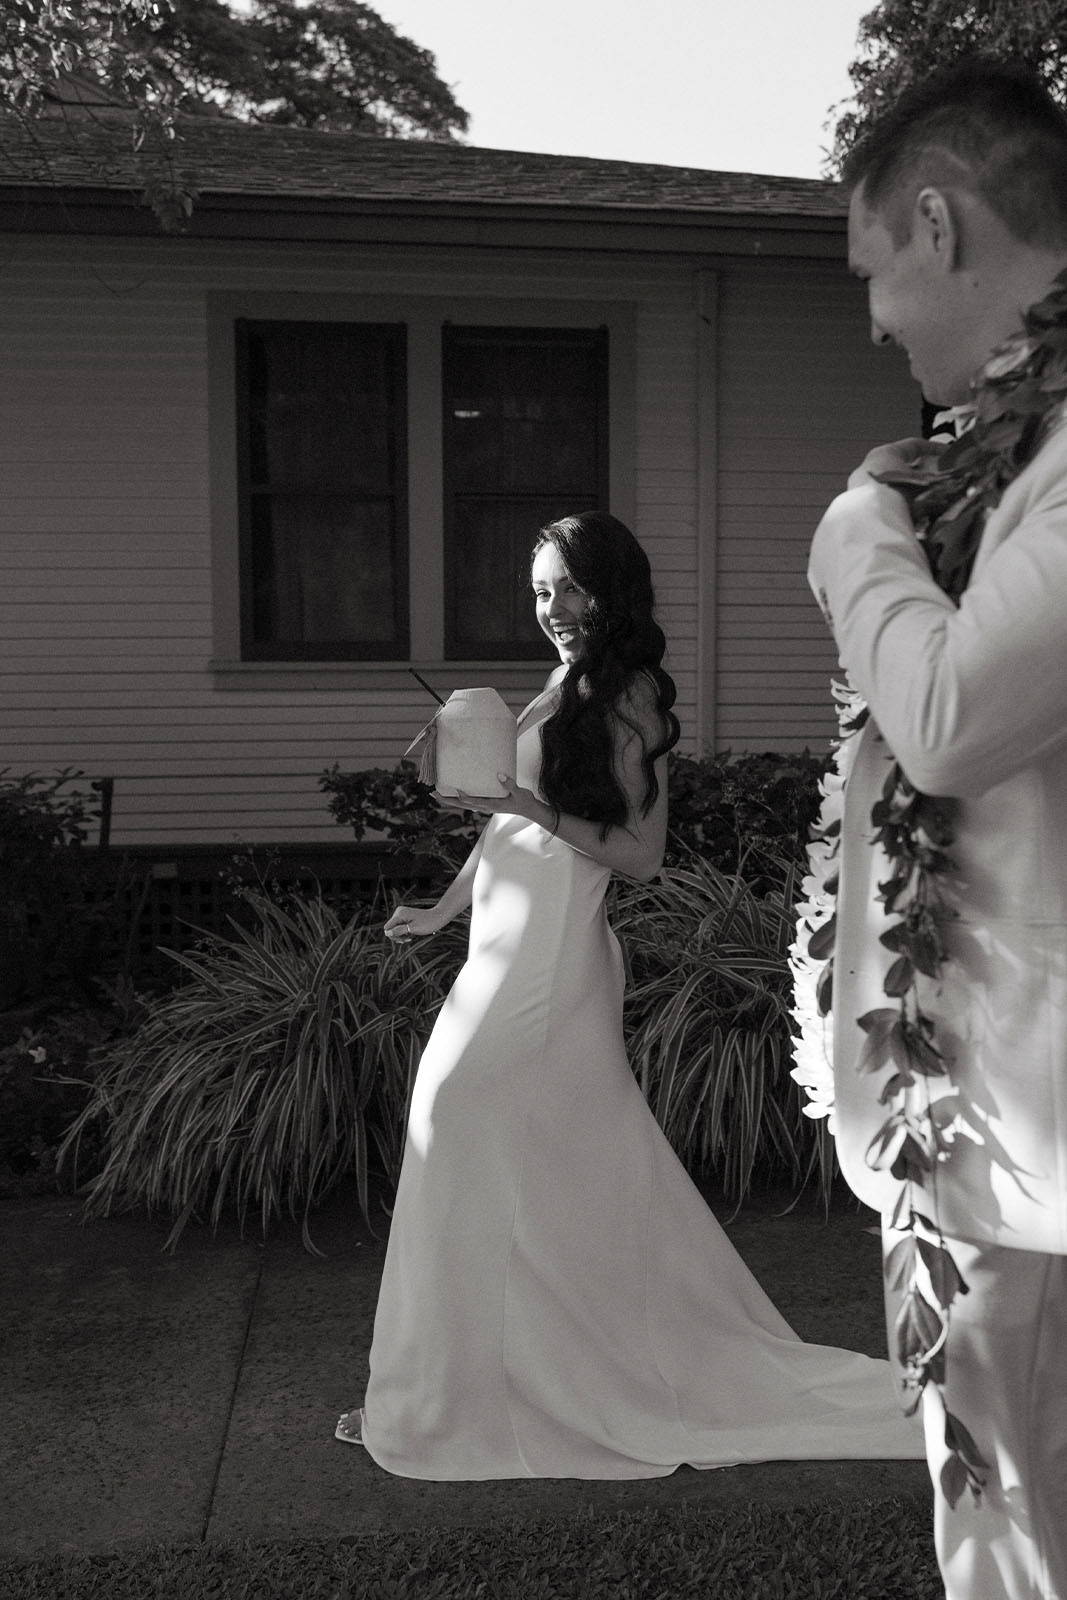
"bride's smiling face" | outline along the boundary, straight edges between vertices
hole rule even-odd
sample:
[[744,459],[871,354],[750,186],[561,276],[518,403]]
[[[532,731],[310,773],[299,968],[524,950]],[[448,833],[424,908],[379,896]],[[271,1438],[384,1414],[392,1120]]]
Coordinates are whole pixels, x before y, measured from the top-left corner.
[[539,625],[555,646],[563,663],[568,664],[578,659],[582,652],[583,642],[579,625],[590,603],[589,598],[572,580],[555,545],[546,542],[537,553],[533,562],[531,579]]

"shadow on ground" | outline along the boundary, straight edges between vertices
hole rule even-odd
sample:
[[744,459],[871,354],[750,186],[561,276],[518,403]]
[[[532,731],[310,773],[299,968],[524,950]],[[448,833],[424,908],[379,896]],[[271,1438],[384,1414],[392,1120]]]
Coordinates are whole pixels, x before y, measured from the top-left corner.
[[[362,1397],[387,1221],[376,1240],[361,1221],[352,1192],[339,1191],[315,1218],[314,1237],[323,1257],[302,1250],[298,1226],[281,1226],[265,1244],[233,1229],[188,1229],[173,1255],[161,1252],[169,1226],[162,1219],[119,1217],[82,1224],[79,1206],[67,1198],[0,1202],[0,1285],[7,1417],[0,1435],[0,1559],[25,1560],[58,1552],[112,1549],[149,1540],[311,1539],[422,1525],[473,1525],[506,1515],[564,1515],[585,1507],[649,1507],[699,1500],[714,1509],[753,1503],[791,1505],[841,1498],[879,1499],[928,1491],[923,1462],[787,1462],[700,1472],[684,1467],[668,1478],[623,1483],[564,1480],[445,1484],[393,1478],[357,1449],[333,1441],[336,1414]],[[826,1222],[813,1200],[780,1217],[786,1197],[768,1195],[727,1223],[730,1238],[789,1321],[804,1339],[885,1354],[879,1249],[871,1215],[842,1200]],[[712,1207],[724,1223],[732,1210],[711,1197]]]

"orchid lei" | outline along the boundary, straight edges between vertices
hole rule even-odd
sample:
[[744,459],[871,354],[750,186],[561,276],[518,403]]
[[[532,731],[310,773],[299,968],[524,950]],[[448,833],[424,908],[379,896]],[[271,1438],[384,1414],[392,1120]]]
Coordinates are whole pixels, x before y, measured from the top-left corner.
[[[874,841],[890,860],[890,873],[878,895],[892,921],[880,941],[895,956],[883,984],[888,1003],[856,1019],[867,1036],[856,1070],[873,1073],[894,1068],[879,1097],[889,1114],[868,1148],[867,1163],[900,1179],[901,1187],[890,1226],[904,1234],[885,1258],[886,1279],[903,1295],[894,1333],[911,1415],[927,1385],[933,1384],[943,1403],[947,1455],[941,1471],[941,1490],[952,1507],[967,1487],[978,1502],[988,1467],[966,1426],[946,1408],[943,1395],[951,1305],[969,1290],[953,1260],[936,1216],[937,1174],[961,1136],[987,1146],[994,1161],[999,1147],[951,1079],[951,1060],[939,1045],[935,1020],[922,1006],[918,978],[937,980],[949,956],[943,936],[952,913],[942,895],[955,866],[950,855],[958,809],[957,802],[917,792],[895,760],[871,815]],[[1048,295],[1026,312],[1021,331],[992,355],[973,384],[973,405],[956,409],[955,424],[966,414],[963,430],[913,468],[878,476],[904,495],[936,583],[957,605],[967,586],[988,513],[1037,452],[1067,398],[1067,270],[1056,278]],[[856,734],[869,715],[862,699],[846,685],[834,683],[841,730],[833,768],[822,785],[823,803],[812,837],[790,964],[795,978],[796,1064],[791,1074],[809,1093],[808,1116],[833,1116],[832,1027],[832,956],[835,926],[836,860],[844,795]]]

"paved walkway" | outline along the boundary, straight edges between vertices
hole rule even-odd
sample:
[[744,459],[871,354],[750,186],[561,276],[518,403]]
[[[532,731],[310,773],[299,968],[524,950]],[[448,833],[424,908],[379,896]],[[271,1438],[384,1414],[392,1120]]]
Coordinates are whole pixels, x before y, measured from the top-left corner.
[[[76,1203],[63,1199],[0,1201],[0,1383],[5,1414],[0,1434],[0,1559],[115,1548],[140,1542],[325,1537],[431,1523],[472,1524],[503,1515],[567,1513],[585,1506],[651,1506],[698,1499],[712,1509],[754,1501],[796,1504],[838,1495],[871,1498],[927,1491],[925,1466],[917,1462],[774,1463],[628,1483],[557,1481],[439,1484],[394,1478],[331,1436],[337,1413],[362,1396],[384,1240],[369,1235],[349,1194],[340,1194],[315,1218],[314,1237],[325,1256],[313,1257],[301,1248],[298,1227],[281,1228],[268,1243],[190,1227],[173,1255],[160,1252],[167,1224],[137,1216],[82,1223]],[[776,1220],[765,1210],[742,1215],[730,1235],[801,1336],[880,1352],[878,1244],[854,1210],[825,1226],[813,1211]]]

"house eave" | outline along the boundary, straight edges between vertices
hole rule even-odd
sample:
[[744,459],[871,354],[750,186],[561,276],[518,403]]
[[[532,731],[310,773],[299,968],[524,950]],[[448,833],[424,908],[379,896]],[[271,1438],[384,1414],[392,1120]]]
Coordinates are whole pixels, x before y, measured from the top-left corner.
[[147,204],[129,190],[0,186],[0,231],[11,233],[72,234],[190,240],[253,240],[458,246],[518,249],[597,250],[744,257],[836,257],[842,255],[846,224],[844,215],[794,215],[768,212],[519,203],[242,194],[215,192],[198,196],[189,222],[178,235],[164,234]]

